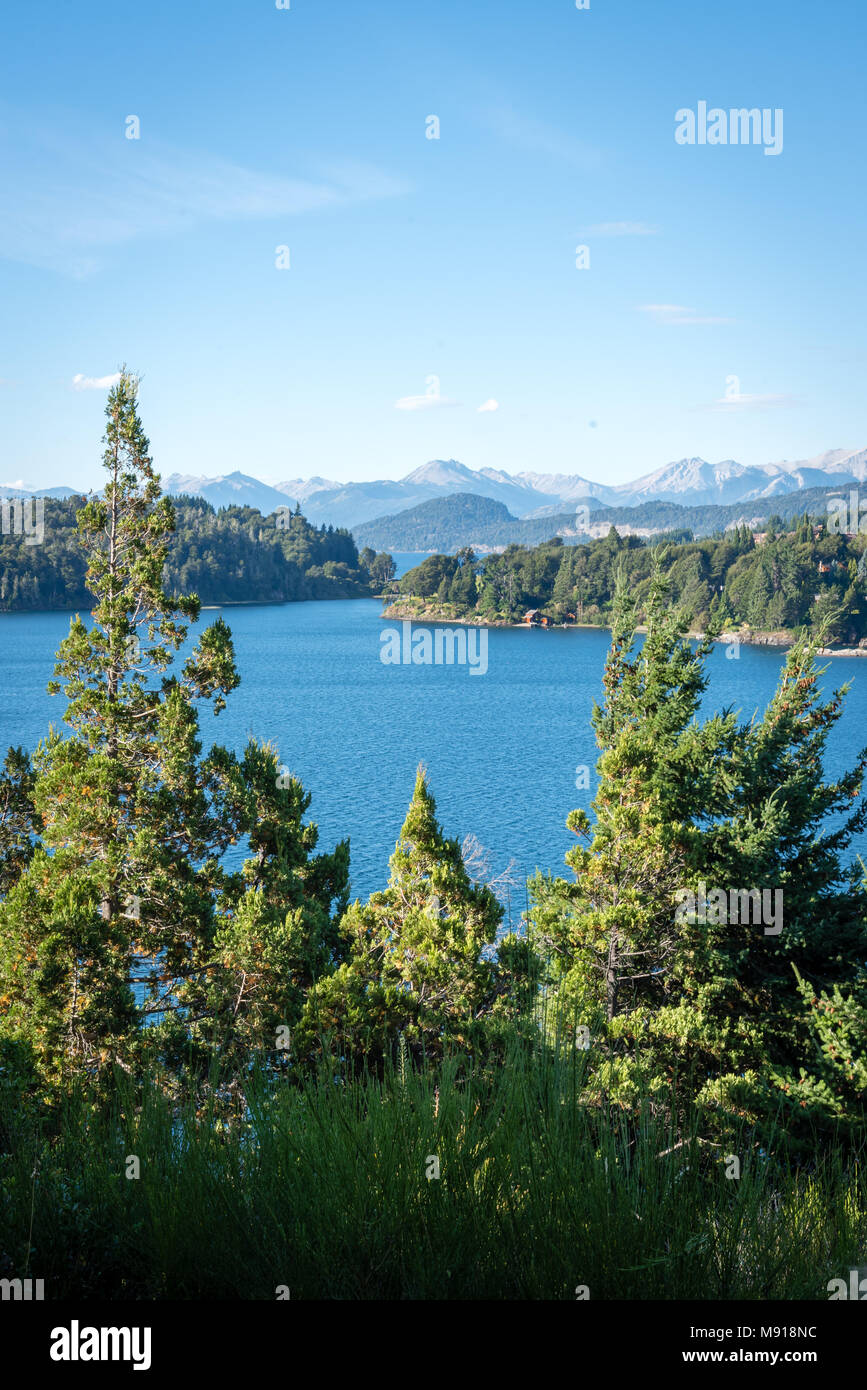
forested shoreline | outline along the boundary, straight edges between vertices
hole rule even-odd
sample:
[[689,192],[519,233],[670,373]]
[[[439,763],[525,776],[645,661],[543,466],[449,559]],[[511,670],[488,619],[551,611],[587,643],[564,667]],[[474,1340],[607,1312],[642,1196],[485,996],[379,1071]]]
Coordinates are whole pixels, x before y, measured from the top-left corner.
[[621,537],[613,526],[607,537],[576,547],[556,537],[534,548],[512,545],[500,553],[478,558],[469,547],[451,555],[431,555],[390,586],[394,601],[388,616],[497,625],[521,624],[531,612],[554,623],[611,627],[618,576],[622,574],[637,599],[637,622],[644,623],[656,563],[664,563],[670,602],[686,614],[693,631],[741,632],[746,640],[760,641],[774,634],[781,645],[802,630],[824,635],[824,645],[867,646],[867,576],[864,571],[867,536],[836,531],[832,522],[800,517],[791,529],[772,519],[758,537],[747,528],[697,541],[662,536],[648,541],[632,536]]
[[[319,599],[368,597],[379,591],[395,572],[391,556],[365,549],[360,556],[351,534],[347,529],[311,525],[297,507],[265,517],[251,506],[216,510],[203,499],[183,496],[173,499],[176,521],[167,549],[162,580],[169,595],[196,593],[204,606],[246,602],[273,603]],[[44,538],[40,544],[28,543],[27,535],[11,533],[0,536],[0,612],[85,610],[92,606],[93,596],[86,584],[87,559],[79,543],[76,518],[85,498],[48,499],[44,503]]]

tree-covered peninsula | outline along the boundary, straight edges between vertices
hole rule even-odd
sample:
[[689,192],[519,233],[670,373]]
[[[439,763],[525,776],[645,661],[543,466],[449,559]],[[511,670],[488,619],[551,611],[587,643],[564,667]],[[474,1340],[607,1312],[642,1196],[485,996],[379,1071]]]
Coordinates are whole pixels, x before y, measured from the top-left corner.
[[744,526],[723,535],[696,540],[666,535],[647,541],[634,536],[621,537],[613,525],[607,537],[582,545],[566,545],[559,536],[531,549],[516,545],[480,559],[468,547],[453,555],[431,555],[392,585],[394,598],[388,616],[503,624],[530,621],[611,626],[618,576],[622,574],[635,597],[639,624],[646,618],[656,560],[664,564],[670,602],[687,613],[694,629],[740,631],[745,637],[774,633],[781,641],[803,629],[824,635],[826,643],[856,646],[867,638],[867,536],[835,528],[835,518],[813,519],[805,516],[787,524],[772,518],[760,534]]

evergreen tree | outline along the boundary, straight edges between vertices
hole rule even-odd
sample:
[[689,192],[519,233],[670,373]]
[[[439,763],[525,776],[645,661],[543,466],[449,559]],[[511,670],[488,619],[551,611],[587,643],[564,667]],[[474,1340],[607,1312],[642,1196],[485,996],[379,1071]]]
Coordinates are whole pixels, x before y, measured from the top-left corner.
[[812,985],[795,969],[799,993],[806,1017],[812,1054],[796,1078],[778,1078],[791,1108],[795,1106],[807,1111],[811,1118],[818,1112],[835,1122],[847,1138],[863,1132],[867,1102],[867,1057],[864,1050],[867,1037],[867,964],[854,977],[845,991],[836,983],[831,991],[821,990],[817,993]]
[[435,817],[435,806],[423,768],[419,768],[412,800],[391,861],[388,888],[373,895],[367,904],[353,903],[340,924],[349,956],[336,972],[310,990],[299,1031],[299,1049],[309,1055],[317,1051],[321,1037],[332,1032],[339,1037],[341,1054],[373,1065],[391,1051],[399,1030],[416,1058],[441,1056],[445,1046],[468,1048],[480,1042],[479,1023],[492,1009],[500,990],[496,965],[484,952],[493,943],[504,912],[490,888],[471,882],[458,841],[446,839]]
[[[319,838],[316,825],[302,821],[312,799],[297,778],[278,770],[278,756],[272,748],[250,741],[241,766],[244,802],[240,821],[252,852],[240,875],[225,883],[211,949],[214,968],[197,976],[184,996],[185,1018],[166,1027],[182,1053],[191,1037],[199,1043],[204,1058],[216,1057],[224,1071],[230,1066],[240,1075],[255,1052],[261,1060],[293,1055],[292,1037],[307,994],[316,982],[330,976],[345,955],[345,942],[337,927],[349,897],[349,844],[345,840],[332,852],[313,856]],[[185,1019],[200,1020],[190,1028]]]
[[[816,1005],[805,1006],[805,998],[840,989],[857,1017],[864,1006],[864,965],[867,960],[867,910],[859,866],[845,861],[844,854],[867,821],[867,807],[861,797],[867,750],[857,753],[850,770],[831,782],[822,775],[828,736],[841,714],[845,688],[823,699],[815,656],[822,637],[801,639],[789,652],[777,689],[762,719],[743,726],[714,781],[712,806],[691,845],[690,886],[702,882],[726,892],[765,890],[781,908],[780,930],[734,922],[706,924],[678,968],[684,1000],[657,1020],[658,1031],[697,1048],[706,1077],[700,1100],[758,1118],[781,1107],[789,1134],[796,1136],[801,1127],[840,1120],[846,1108],[824,1103],[826,1092],[814,1083]],[[867,1098],[861,1094],[862,1120]]]
[[575,548],[571,546],[564,546],[562,557],[552,590],[552,605],[559,616],[568,611],[574,611],[575,593],[574,562]]
[[[578,882],[537,879],[533,886],[533,917],[548,953],[559,1016],[593,1028],[607,1089],[624,1097],[634,1094],[627,1082],[639,1064],[655,1090],[681,1071],[689,1077],[684,1088],[721,1121],[729,1112],[765,1120],[781,1107],[788,1108],[793,1135],[799,1119],[834,1123],[853,1111],[852,1101],[830,1104],[824,1076],[812,1074],[816,1015],[806,1016],[797,971],[809,982],[810,998],[840,988],[854,1030],[863,1016],[864,963],[867,959],[864,900],[856,869],[846,867],[841,856],[867,815],[859,799],[866,754],[838,781],[824,782],[821,766],[828,732],[839,716],[843,691],[824,701],[818,691],[814,644],[805,639],[791,651],[776,694],[761,721],[741,725],[730,710],[699,724],[694,715],[707,680],[702,670],[708,642],[694,650],[683,640],[683,619],[664,613],[662,587],[655,581],[646,641],[632,658],[631,602],[621,588],[605,679],[606,704],[593,718],[602,751],[591,844],[567,856]],[[750,901],[749,922],[740,920],[741,905],[754,888],[785,905],[782,931],[765,931]],[[696,904],[703,892],[724,895],[725,912],[683,911],[688,893]],[[572,829],[590,839],[590,824],[579,811],[568,820]],[[642,874],[645,887],[628,891]]]
[[676,914],[676,893],[683,883],[687,851],[680,822],[686,808],[709,787],[707,768],[733,734],[729,716],[702,727],[691,722],[707,682],[701,664],[712,640],[709,635],[695,651],[684,638],[688,617],[669,608],[658,554],[648,601],[647,633],[640,651],[634,656],[636,601],[621,570],[617,585],[611,645],[604,674],[605,706],[594,706],[593,723],[600,749],[593,825],[583,810],[572,811],[566,825],[589,844],[572,848],[565,856],[576,882],[538,877],[531,883],[531,915],[538,940],[547,953],[553,996],[552,1016],[556,1030],[567,1037],[579,1026],[589,1030],[606,1093],[622,1101],[634,1097],[639,1066],[650,1070],[644,1079],[653,1089],[667,1083],[668,1059],[644,1055],[648,1027],[674,986],[674,973],[685,934]]
[[135,1048],[139,1018],[132,991],[138,961],[149,960],[170,994],[180,978],[196,967],[200,941],[210,923],[217,857],[238,832],[222,813],[222,793],[229,780],[232,759],[220,749],[200,761],[195,700],[211,700],[218,712],[236,682],[229,631],[221,621],[202,633],[179,678],[165,674],[187,631],[180,619],[198,617],[197,598],[169,599],[162,586],[162,572],[175,513],[155,477],[137,410],[137,382],[124,370],[108,398],[104,461],[108,479],[102,498],[93,498],[78,512],[79,533],[88,558],[87,586],[97,599],[90,628],[76,615],[59,650],[51,692],[66,691],[69,738],[52,731],[36,753],[33,797],[42,837],[27,868],[0,908],[0,967],[6,1028],[28,1034],[47,1071],[56,1073],[115,1060],[127,1066]]
[[34,837],[41,828],[41,822],[36,815],[33,800],[35,778],[30,759],[24,749],[9,747],[0,776],[0,897],[4,897],[18,880],[22,872],[32,857],[34,846]]

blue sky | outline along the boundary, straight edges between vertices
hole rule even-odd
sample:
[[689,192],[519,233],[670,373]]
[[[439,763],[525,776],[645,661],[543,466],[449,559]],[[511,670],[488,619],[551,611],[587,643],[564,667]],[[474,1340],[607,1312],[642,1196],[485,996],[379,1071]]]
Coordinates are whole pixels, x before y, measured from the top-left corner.
[[[317,475],[343,480],[401,476],[432,458],[457,458],[469,466],[575,473],[614,484],[689,454],[754,464],[867,446],[864,240],[865,212],[863,76],[867,15],[863,0],[732,0],[714,5],[595,0],[582,12],[569,0],[292,0],[288,11],[267,0],[151,0],[144,6],[92,0],[85,6],[14,6],[5,15],[0,96],[2,354],[0,358],[1,482],[99,487],[104,379],[123,361],[142,375],[142,412],[158,471],[221,474],[237,468],[272,481]],[[783,153],[769,158],[760,146],[677,145],[674,113],[705,100],[710,107],[783,109]],[[590,269],[576,270],[576,246],[590,246]],[[425,138],[428,116],[440,118],[440,139]],[[276,247],[289,246],[289,269],[276,269]],[[129,115],[140,118],[140,139],[125,138]]]

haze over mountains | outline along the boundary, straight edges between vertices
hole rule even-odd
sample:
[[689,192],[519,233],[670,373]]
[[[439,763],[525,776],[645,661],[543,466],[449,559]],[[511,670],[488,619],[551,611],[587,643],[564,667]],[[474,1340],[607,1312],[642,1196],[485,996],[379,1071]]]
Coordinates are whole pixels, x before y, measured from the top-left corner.
[[576,508],[557,514],[516,519],[502,503],[473,494],[456,494],[435,498],[396,514],[361,524],[352,530],[357,546],[395,552],[453,553],[467,545],[479,553],[504,548],[511,543],[532,547],[558,536],[568,545],[605,537],[613,525],[621,536],[632,535],[648,538],[665,534],[682,538],[689,534],[696,539],[744,525],[761,531],[772,515],[788,523],[805,514],[820,518],[829,514],[829,498],[840,490],[826,487],[793,491],[782,496],[732,504],[684,505],[680,502],[655,500],[632,506],[613,507],[596,501],[589,504],[589,518]]
[[[430,500],[460,493],[485,497],[504,504],[513,516],[522,519],[560,515],[585,502],[623,508],[660,500],[685,506],[728,505],[755,501],[819,487],[845,487],[867,481],[867,450],[834,449],[811,459],[746,467],[731,459],[713,464],[699,458],[682,459],[620,485],[599,484],[578,474],[545,473],[528,470],[513,475],[491,467],[474,470],[455,460],[432,460],[398,480],[340,483],[320,477],[288,480],[272,486],[240,470],[221,477],[173,473],[164,482],[167,493],[202,496],[217,509],[233,505],[249,505],[267,515],[279,507],[299,503],[311,523],[351,527],[396,514]],[[0,485],[0,496],[74,496],[75,488],[55,488],[33,493],[20,483]]]
[[500,502],[517,518],[530,518],[559,515],[584,501],[631,508],[656,500],[695,506],[748,502],[818,487],[841,487],[867,480],[867,450],[835,449],[809,460],[746,467],[730,459],[713,465],[697,457],[677,461],[622,485],[599,484],[578,474],[543,473],[527,470],[513,475],[495,468],[472,469],[455,460],[433,460],[399,479],[339,484],[320,477],[290,480],[271,486],[239,471],[219,479],[173,474],[165,482],[169,493],[189,492],[207,498],[216,507],[238,504],[252,505],[267,513],[282,505],[299,503],[310,521],[350,527],[407,510],[429,500],[458,493],[470,493]]
[[20,498],[51,498],[61,500],[69,497],[82,495],[79,490],[64,486],[60,486],[39,490],[33,490],[25,487],[22,479],[16,482],[8,483],[0,483],[0,497],[9,499]]

